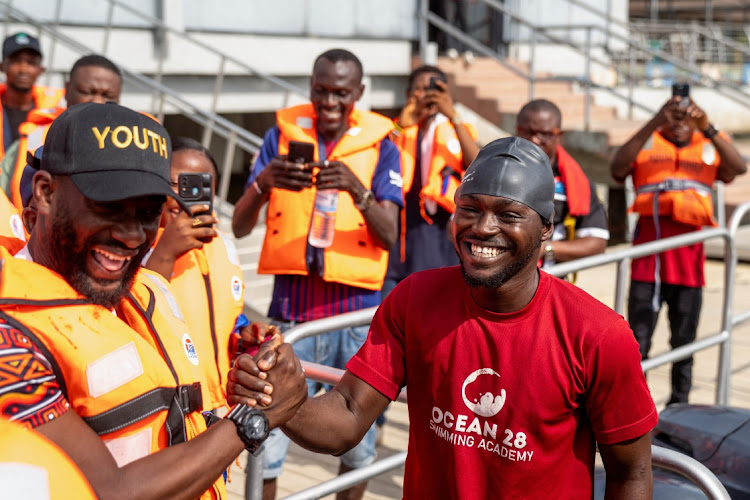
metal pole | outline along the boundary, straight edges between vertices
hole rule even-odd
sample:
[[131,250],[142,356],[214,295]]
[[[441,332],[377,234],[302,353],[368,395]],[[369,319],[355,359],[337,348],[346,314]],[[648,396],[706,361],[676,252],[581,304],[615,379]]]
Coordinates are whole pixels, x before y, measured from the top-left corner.
[[534,99],[535,82],[534,67],[534,63],[536,47],[536,28],[531,25],[530,51],[529,60],[529,101]]
[[11,8],[12,0],[8,0],[6,4],[5,14],[5,18],[3,39],[7,38],[9,36],[10,26],[10,12]]
[[222,203],[227,201],[229,187],[231,175],[231,171],[236,147],[236,141],[237,137],[236,132],[232,131],[227,141],[221,175],[219,194],[219,198]]
[[247,458],[246,472],[245,495],[245,500],[261,500],[263,496],[263,453],[265,453],[264,448],[258,451],[257,457],[248,453]]
[[[211,107],[211,112],[216,113],[219,97],[223,84],[226,59],[223,55],[220,60],[219,68],[217,73]],[[213,120],[209,120],[203,131],[202,143],[204,147],[209,148],[214,124]]]
[[592,37],[591,26],[586,26],[586,49],[585,72],[586,78],[585,83],[586,87],[584,105],[584,130],[588,132],[591,126],[591,102],[592,98],[591,93],[591,84],[592,80],[591,73],[591,51]]
[[[50,71],[46,75],[46,80],[48,85],[51,84],[52,76],[54,72],[54,56],[56,44],[57,42],[55,37],[51,37],[51,42],[46,64]],[[59,29],[60,20],[61,14],[61,8],[62,0],[57,0],[56,4],[54,17],[53,26],[55,30]]]
[[634,95],[634,89],[635,53],[635,49],[632,45],[628,45],[629,51],[628,78],[628,119],[633,121],[634,101],[633,99]]
[[110,37],[111,35],[112,25],[114,6],[114,0],[109,0],[105,25],[105,30],[103,42],[102,47],[102,55],[107,55]]
[[427,51],[428,35],[429,23],[427,17],[429,10],[428,0],[420,0],[419,7],[420,11],[419,22],[419,52],[421,60],[425,61],[427,57]]
[[629,269],[630,259],[626,258],[617,262],[615,293],[614,311],[624,316],[625,306],[625,284],[627,280]]
[[612,0],[607,0],[605,16],[605,50],[609,53],[609,47],[611,23]]

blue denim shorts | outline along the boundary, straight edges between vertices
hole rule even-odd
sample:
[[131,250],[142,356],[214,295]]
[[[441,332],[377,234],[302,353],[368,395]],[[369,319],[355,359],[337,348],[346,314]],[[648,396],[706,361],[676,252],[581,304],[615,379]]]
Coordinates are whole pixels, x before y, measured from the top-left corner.
[[[337,368],[344,369],[347,362],[359,349],[366,339],[370,326],[364,326],[348,328],[300,340],[293,345],[294,350],[299,359]],[[268,479],[276,478],[281,474],[282,468],[288,450],[290,439],[279,429],[274,429],[264,444],[263,463],[264,467],[263,478]],[[341,456],[342,463],[352,469],[370,465],[376,459],[375,442],[376,436],[374,423],[358,445]],[[327,389],[331,388],[321,383],[308,380],[308,396],[313,397],[322,388]],[[292,325],[288,323],[282,323],[274,322],[284,331],[288,330]]]

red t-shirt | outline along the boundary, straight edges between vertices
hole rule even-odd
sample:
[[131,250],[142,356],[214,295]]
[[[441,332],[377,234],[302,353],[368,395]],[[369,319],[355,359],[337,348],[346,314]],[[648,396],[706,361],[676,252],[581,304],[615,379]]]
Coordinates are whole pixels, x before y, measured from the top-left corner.
[[458,266],[415,273],[395,287],[375,316],[368,340],[346,368],[392,400],[405,385],[409,391],[410,435],[404,481],[404,498],[575,498],[592,498],[596,441],[611,444],[642,436],[656,426],[657,413],[640,367],[640,356],[634,336],[622,317],[578,288],[543,272],[534,299],[520,311],[500,315],[483,309],[474,302]]
[[[704,276],[704,266],[705,258],[704,247],[702,243],[697,243],[689,246],[673,249],[659,254],[660,260],[660,276],[663,283],[693,287],[703,287],[705,283]],[[633,260],[631,266],[631,280],[653,283],[655,279],[655,256],[651,255]],[[636,226],[633,243],[635,245],[653,241],[656,239],[655,223],[652,216],[640,216]],[[674,221],[668,216],[660,216],[659,220],[660,234],[661,239],[700,230],[700,227],[682,224]]]

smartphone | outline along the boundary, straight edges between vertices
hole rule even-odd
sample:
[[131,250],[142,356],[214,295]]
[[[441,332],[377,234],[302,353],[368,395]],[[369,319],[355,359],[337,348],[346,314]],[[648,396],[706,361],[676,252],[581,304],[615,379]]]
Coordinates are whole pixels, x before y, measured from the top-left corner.
[[677,96],[681,97],[680,107],[686,108],[690,103],[689,92],[690,88],[688,83],[675,83],[672,87],[672,96],[677,98]]
[[209,205],[208,211],[202,211],[193,215],[211,214],[213,205],[213,176],[209,173],[180,173],[178,177],[178,194],[185,204],[189,206],[200,205]]
[[438,80],[444,82],[442,83],[447,83],[447,82],[443,77],[439,76],[432,76],[429,81],[428,85],[427,90],[440,90],[440,89],[436,83]]
[[288,151],[288,161],[295,163],[309,163],[313,161],[314,155],[314,144],[312,143],[296,141],[290,141]]

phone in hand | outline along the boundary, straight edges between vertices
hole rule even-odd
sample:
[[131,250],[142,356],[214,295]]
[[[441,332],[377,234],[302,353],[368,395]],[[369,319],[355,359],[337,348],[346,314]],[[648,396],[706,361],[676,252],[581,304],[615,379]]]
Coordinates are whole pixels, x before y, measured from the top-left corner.
[[208,205],[210,209],[192,215],[198,215],[211,214],[213,206],[213,176],[209,173],[180,173],[178,177],[178,193],[183,202],[190,207],[197,205]]
[[689,95],[690,87],[688,83],[675,83],[672,87],[672,97],[682,97],[679,104],[681,108],[686,108],[690,105],[690,100]]
[[290,141],[288,149],[288,161],[294,163],[312,163],[314,156],[314,144],[312,143],[297,141]]
[[430,78],[427,90],[441,90],[435,82],[440,81],[444,83],[448,83],[447,82],[443,77],[437,75],[430,77]]

